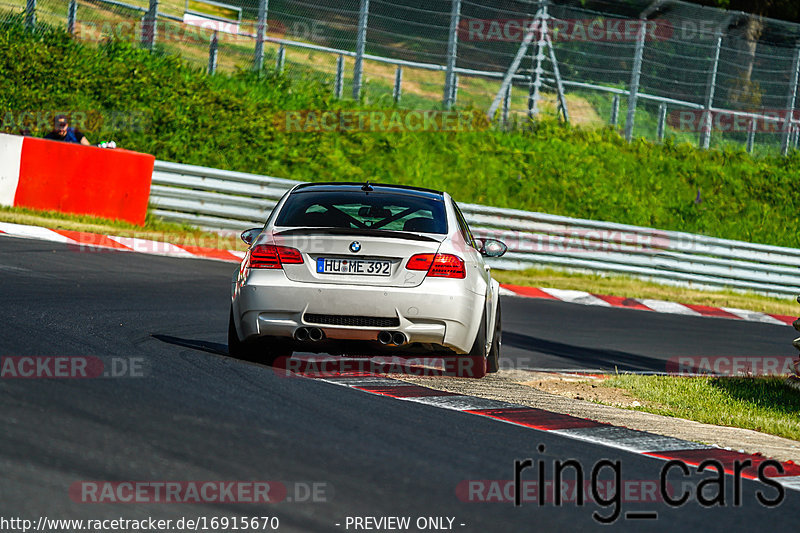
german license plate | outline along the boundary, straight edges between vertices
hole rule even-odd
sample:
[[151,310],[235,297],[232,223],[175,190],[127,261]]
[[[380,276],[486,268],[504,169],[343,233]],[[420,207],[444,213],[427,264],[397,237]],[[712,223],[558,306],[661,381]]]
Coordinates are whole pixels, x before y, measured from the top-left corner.
[[391,261],[386,260],[354,259],[328,258],[321,258],[317,258],[317,272],[328,274],[344,274],[374,276],[390,276]]

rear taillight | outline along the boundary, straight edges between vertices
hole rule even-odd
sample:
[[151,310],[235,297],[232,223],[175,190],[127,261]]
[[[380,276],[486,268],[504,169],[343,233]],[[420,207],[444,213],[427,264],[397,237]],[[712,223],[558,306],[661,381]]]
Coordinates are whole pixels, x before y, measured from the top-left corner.
[[301,264],[304,262],[301,252],[295,248],[280,246],[260,244],[253,247],[250,252],[250,257],[249,264],[250,268],[267,269],[281,269],[283,264]]
[[464,262],[460,257],[450,254],[440,254],[417,254],[411,257],[405,267],[409,270],[427,271],[427,276],[432,277],[461,278],[465,278],[466,273]]

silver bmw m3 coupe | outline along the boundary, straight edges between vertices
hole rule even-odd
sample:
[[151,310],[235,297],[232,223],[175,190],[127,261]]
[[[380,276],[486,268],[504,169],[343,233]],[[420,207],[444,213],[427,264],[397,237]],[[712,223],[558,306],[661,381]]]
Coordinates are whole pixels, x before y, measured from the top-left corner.
[[286,193],[273,210],[264,227],[244,231],[241,237],[250,247],[233,277],[228,339],[229,353],[234,356],[255,358],[271,365],[277,358],[301,352],[371,356],[375,355],[469,357],[485,362],[485,371],[497,372],[501,346],[501,315],[497,281],[492,278],[483,256],[498,257],[504,254],[507,246],[498,240],[476,241],[455,201],[445,192],[403,186],[366,183],[302,183]]

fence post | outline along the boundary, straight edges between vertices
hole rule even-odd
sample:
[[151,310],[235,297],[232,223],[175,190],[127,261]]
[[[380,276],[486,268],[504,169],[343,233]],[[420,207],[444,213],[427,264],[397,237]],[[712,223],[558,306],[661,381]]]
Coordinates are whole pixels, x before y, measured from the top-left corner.
[[640,24],[636,42],[634,60],[629,91],[628,105],[625,128],[625,139],[630,142],[633,137],[635,114],[638,97],[639,84],[641,75],[642,63],[646,34],[647,17],[667,0],[656,0],[640,14],[639,22]]
[[354,99],[358,100],[360,97],[363,73],[363,56],[365,51],[367,24],[368,24],[369,0],[361,0],[358,25],[357,36],[356,54],[353,75],[353,83],[352,94]]
[[209,49],[208,66],[207,71],[209,75],[213,75],[215,73],[217,65],[218,45],[218,31],[214,29],[210,42]]
[[618,94],[614,94],[612,101],[612,105],[610,118],[609,123],[611,126],[616,127],[618,122],[618,118],[620,102],[620,98]]
[[459,75],[454,73],[453,77],[452,94],[452,104],[455,105],[457,101],[458,94],[459,80]]
[[449,110],[453,104],[453,97],[454,91],[453,86],[454,82],[455,68],[457,57],[458,33],[458,29],[460,18],[460,10],[461,0],[451,0],[451,10],[448,42],[447,57],[443,103],[444,110]]
[[285,61],[285,47],[282,43],[279,47],[276,57],[276,63],[275,67],[278,73],[282,73],[284,69]]
[[141,46],[146,49],[152,50],[155,44],[155,40],[159,0],[149,0],[149,8],[142,19]]
[[255,48],[253,69],[259,72],[263,69],[264,49],[264,41],[265,35],[268,29],[267,24],[268,4],[268,0],[259,0]]
[[36,0],[27,0],[26,4],[25,15],[25,25],[27,29],[32,30],[34,29],[36,22]]
[[712,63],[712,67],[709,72],[704,103],[704,113],[702,119],[703,120],[699,144],[702,149],[708,149],[710,146],[711,133],[713,122],[712,111],[713,101],[715,93],[715,87],[718,69],[721,45],[723,37],[723,30],[727,28],[727,25],[730,20],[730,15],[724,23],[719,26],[716,33],[716,39],[714,57]]
[[796,93],[798,81],[798,71],[800,68],[800,45],[795,50],[790,79],[790,85],[787,97],[786,113],[783,125],[781,152],[783,156],[787,155],[790,143],[790,137],[792,121],[794,117],[794,112],[796,101]]
[[503,101],[502,114],[502,123],[504,127],[507,127],[508,123],[509,114],[512,88],[512,84],[510,83],[506,86],[506,90]]
[[751,119],[748,125],[748,129],[746,149],[747,153],[752,153],[754,145],[756,128],[756,119]]
[[394,86],[393,91],[393,100],[395,104],[399,104],[401,98],[402,86],[402,76],[403,72],[402,70],[402,66],[397,66],[396,70]]
[[657,138],[659,142],[663,141],[665,134],[667,107],[665,103],[659,104],[658,113]]
[[75,30],[77,11],[77,0],[70,0],[68,7],[67,16],[67,32],[71,35],[75,34]]
[[334,94],[337,99],[341,99],[343,91],[344,65],[344,56],[340,54],[337,59],[336,70],[336,74],[334,86]]

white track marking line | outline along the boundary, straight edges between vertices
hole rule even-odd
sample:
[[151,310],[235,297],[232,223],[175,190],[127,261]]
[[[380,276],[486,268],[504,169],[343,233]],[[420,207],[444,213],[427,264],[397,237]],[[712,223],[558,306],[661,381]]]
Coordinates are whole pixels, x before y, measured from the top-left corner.
[[656,452],[697,449],[711,449],[711,446],[700,444],[685,440],[611,425],[603,426],[550,430],[550,432],[576,439],[639,453]]
[[556,289],[552,288],[542,288],[541,290],[562,301],[579,304],[600,306],[605,307],[611,307],[611,304],[585,291]]
[[785,323],[770,316],[764,313],[733,308],[723,307],[722,310],[737,316],[747,321],[774,324],[786,325]]
[[74,243],[75,241],[47,228],[35,226],[21,225],[9,223],[4,223],[0,222],[0,230],[11,236],[36,239],[62,243]]
[[641,299],[640,302],[650,308],[659,313],[676,314],[692,316],[704,316],[699,313],[689,308],[682,304],[667,301],[651,299]]

